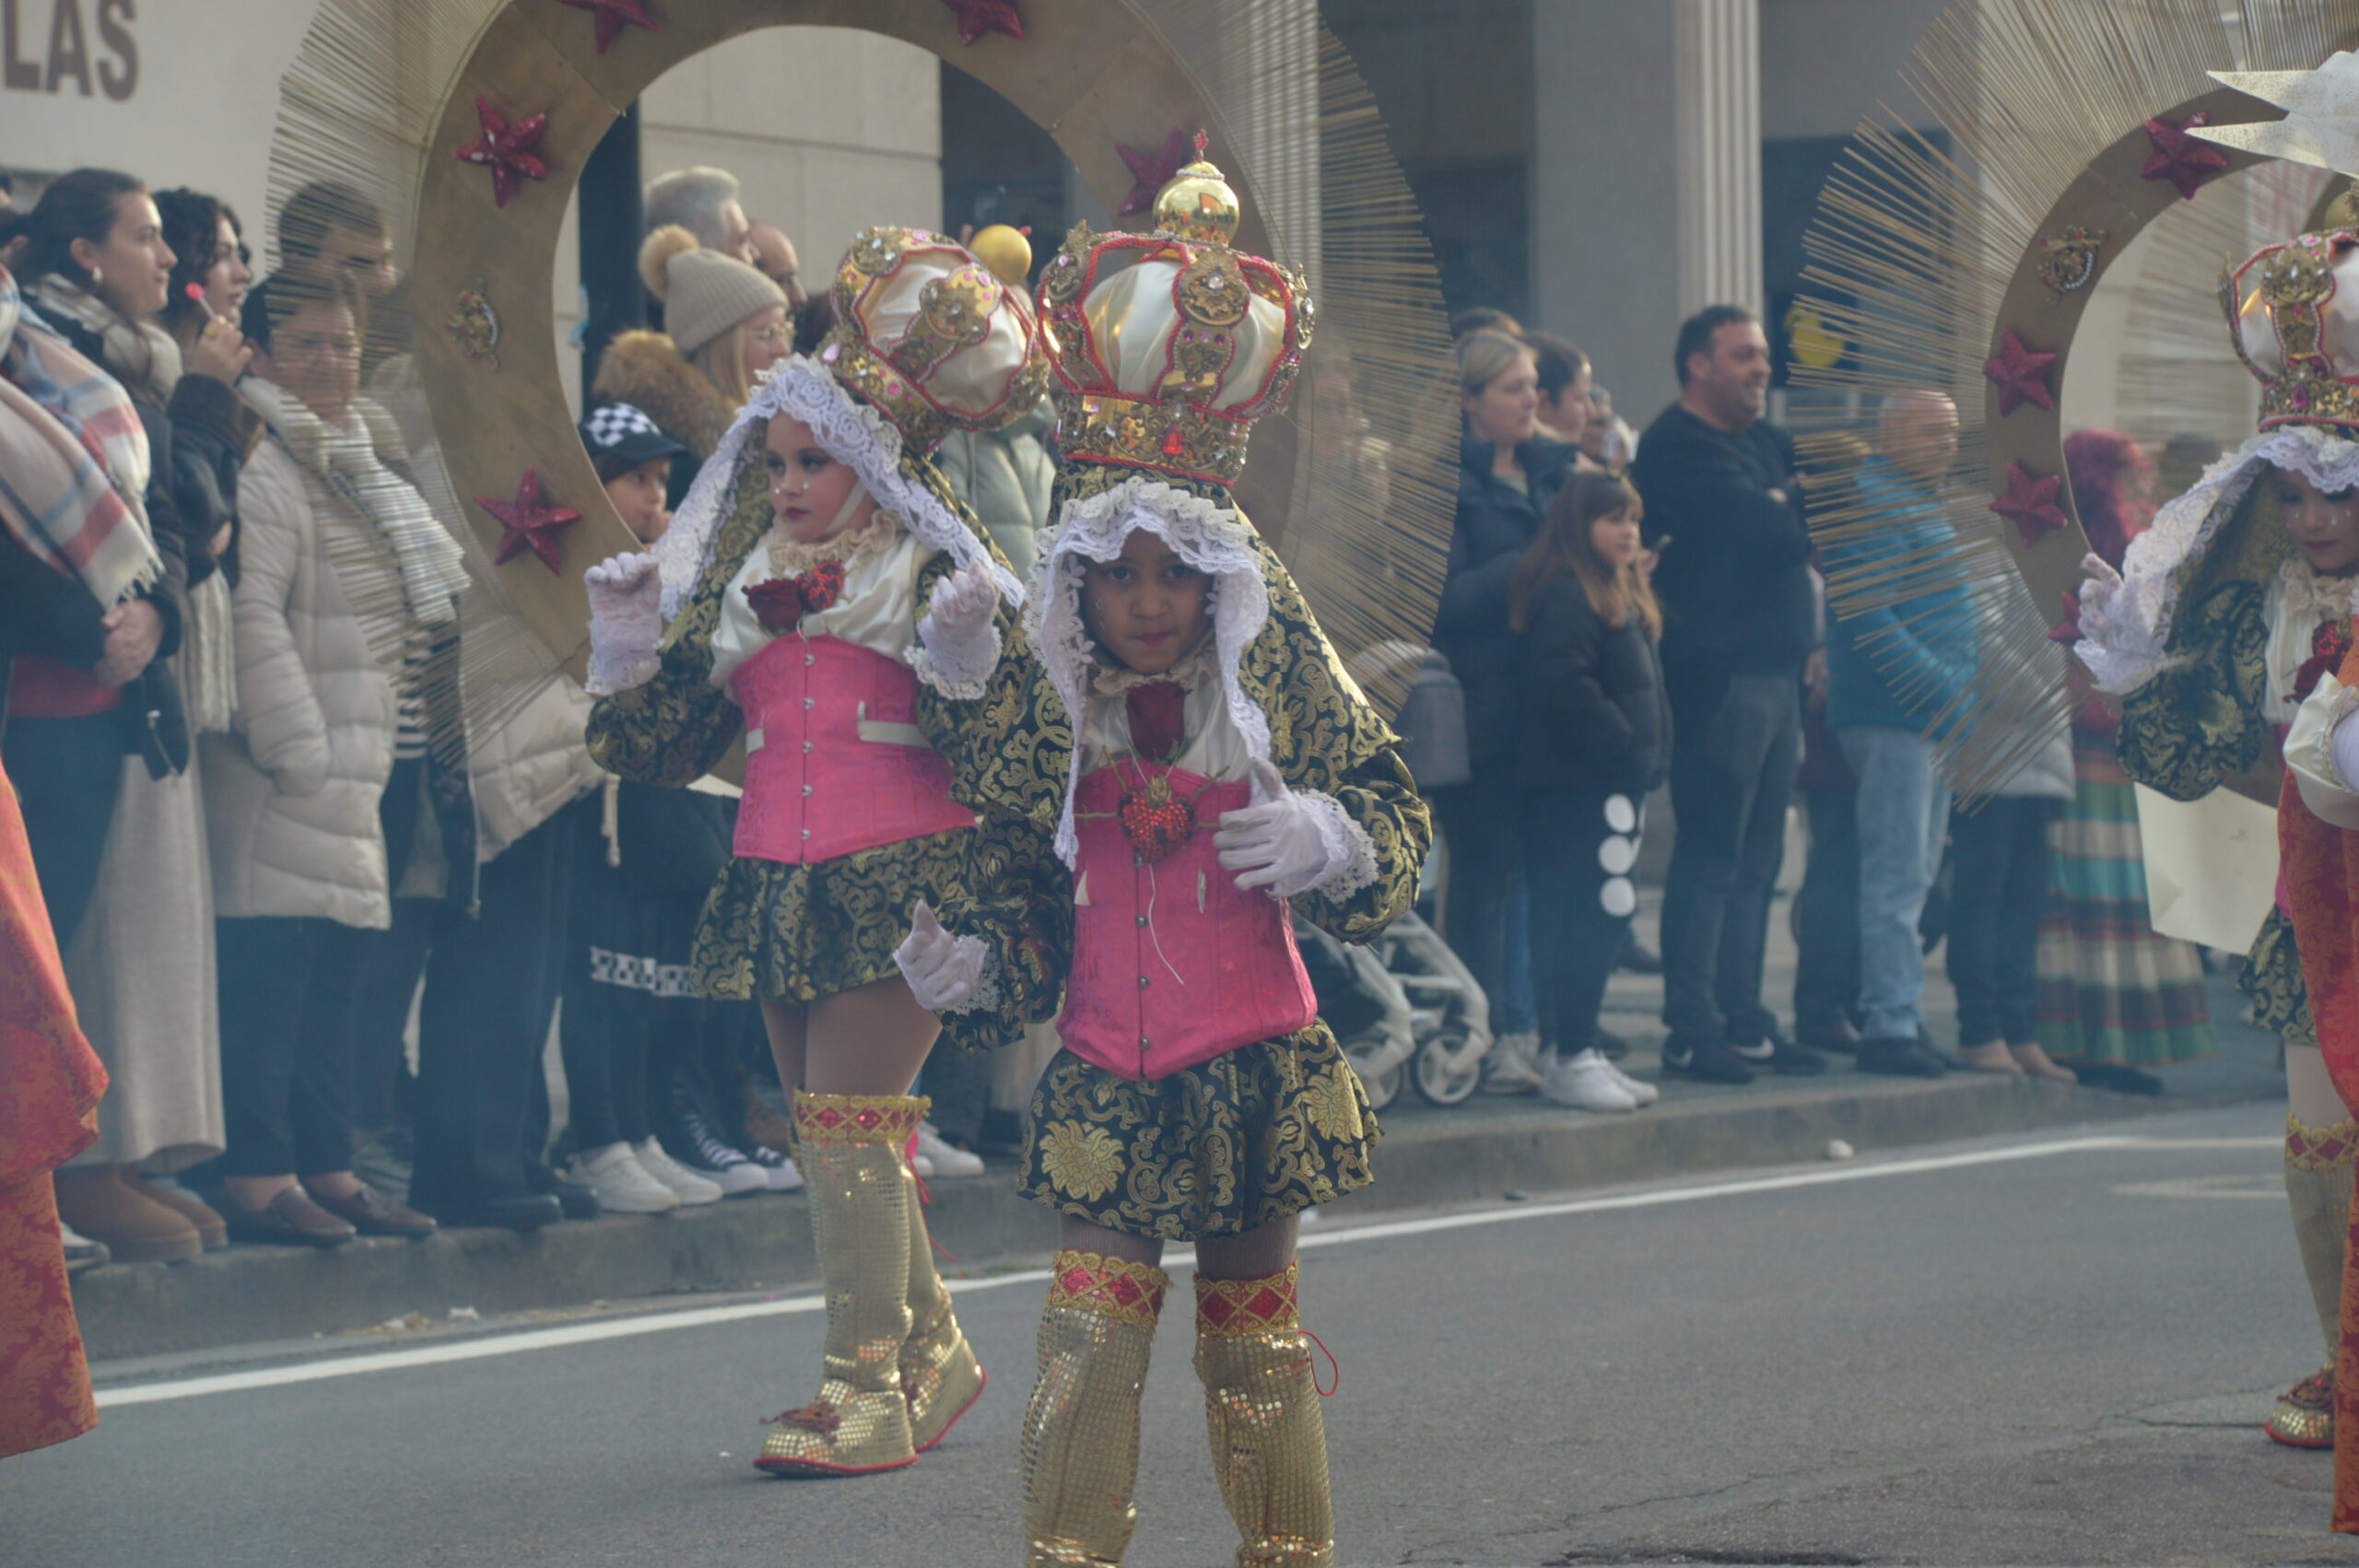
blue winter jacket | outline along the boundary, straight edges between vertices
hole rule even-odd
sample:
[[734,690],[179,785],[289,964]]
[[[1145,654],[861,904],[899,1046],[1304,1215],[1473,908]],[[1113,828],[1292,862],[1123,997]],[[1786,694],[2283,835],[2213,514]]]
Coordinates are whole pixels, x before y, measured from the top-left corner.
[[1888,569],[1902,556],[1916,560],[1901,588],[1922,583],[1922,591],[1866,612],[1830,621],[1826,639],[1830,683],[1826,719],[1833,728],[1878,725],[1940,735],[1955,724],[1954,706],[1976,679],[1978,649],[1973,613],[1954,552],[1955,532],[1931,492],[1879,456],[1861,465],[1855,477],[1860,500],[1887,520],[1872,536],[1824,545],[1820,558],[1832,592],[1839,598],[1846,579]]

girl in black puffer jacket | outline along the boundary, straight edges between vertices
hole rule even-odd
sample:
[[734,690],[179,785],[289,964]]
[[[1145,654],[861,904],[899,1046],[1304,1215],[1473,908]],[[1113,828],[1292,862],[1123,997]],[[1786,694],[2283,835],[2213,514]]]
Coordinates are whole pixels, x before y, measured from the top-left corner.
[[1646,797],[1667,775],[1672,725],[1657,649],[1661,622],[1641,558],[1639,498],[1625,480],[1610,474],[1576,474],[1556,497],[1538,536],[1517,568],[1510,591],[1508,624],[1520,641],[1522,689],[1517,777],[1521,794],[1524,863],[1531,890],[1532,952],[1543,1039],[1554,1043],[1542,1092],[1558,1103],[1592,1110],[1629,1110],[1656,1099],[1655,1088],[1621,1073],[1593,1048],[1599,1009],[1637,906],[1634,872]]

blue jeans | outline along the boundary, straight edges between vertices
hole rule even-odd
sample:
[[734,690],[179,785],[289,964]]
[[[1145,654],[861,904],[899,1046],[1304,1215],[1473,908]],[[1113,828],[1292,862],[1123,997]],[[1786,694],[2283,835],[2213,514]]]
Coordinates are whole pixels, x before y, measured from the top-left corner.
[[1924,965],[1918,924],[1940,866],[1950,811],[1950,791],[1936,771],[1933,745],[1912,731],[1875,724],[1838,729],[1837,738],[1859,785],[1856,802],[1860,875],[1860,1030],[1869,1040],[1915,1039],[1920,1032]]
[[1520,860],[1509,880],[1501,989],[1492,1002],[1491,1027],[1494,1035],[1537,1032],[1541,1019],[1535,988],[1533,958],[1533,924],[1529,882]]

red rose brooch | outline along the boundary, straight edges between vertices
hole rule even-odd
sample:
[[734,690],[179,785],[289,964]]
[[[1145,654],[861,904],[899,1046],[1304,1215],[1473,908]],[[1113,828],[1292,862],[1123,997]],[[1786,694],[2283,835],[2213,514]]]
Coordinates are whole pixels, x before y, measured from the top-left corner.
[[2353,645],[2353,631],[2352,620],[2345,618],[2319,626],[2313,633],[2312,656],[2297,671],[2293,695],[2296,701],[2306,699],[2326,674],[2338,673]]
[[839,561],[824,561],[804,573],[748,586],[745,593],[760,624],[768,630],[780,632],[793,629],[804,614],[825,611],[839,602],[845,584],[845,568]]

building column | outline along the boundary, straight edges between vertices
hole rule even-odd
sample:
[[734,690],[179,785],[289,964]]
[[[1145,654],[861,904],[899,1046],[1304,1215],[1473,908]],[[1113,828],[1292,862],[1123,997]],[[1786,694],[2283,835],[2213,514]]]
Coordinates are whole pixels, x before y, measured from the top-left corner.
[[1534,115],[1532,166],[1532,325],[1563,335],[1587,350],[1619,414],[1642,428],[1676,392],[1671,351],[1680,319],[1708,303],[1728,301],[1762,306],[1758,0],[1681,0],[1637,5],[1625,0],[1533,0],[1531,15]]
[[1679,239],[1679,309],[1683,316],[1714,303],[1734,303],[1763,310],[1758,0],[1673,0]]

